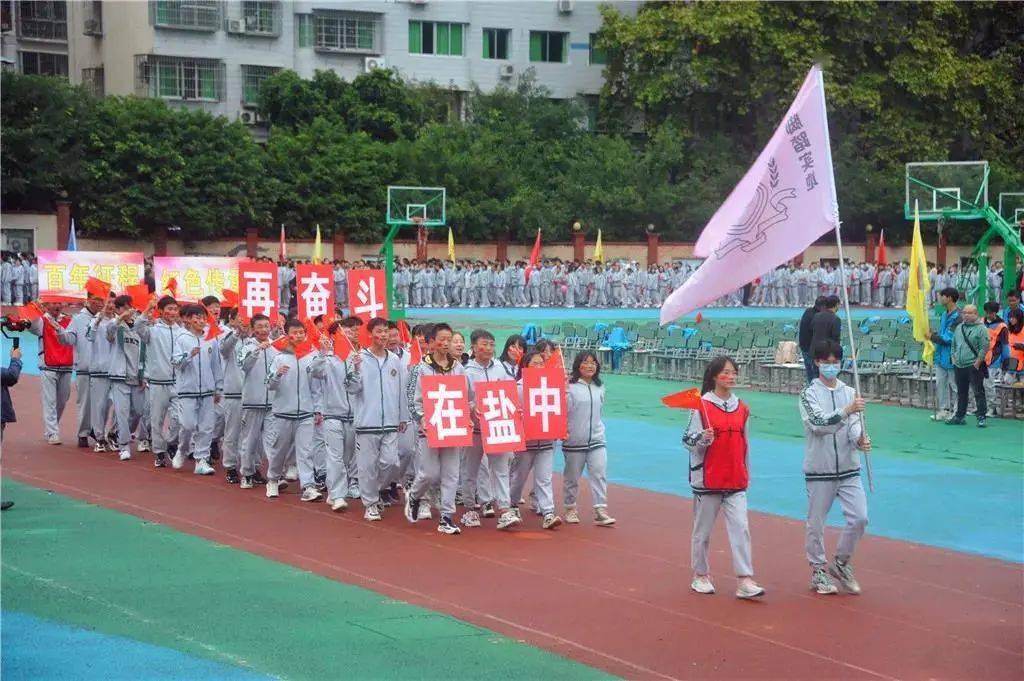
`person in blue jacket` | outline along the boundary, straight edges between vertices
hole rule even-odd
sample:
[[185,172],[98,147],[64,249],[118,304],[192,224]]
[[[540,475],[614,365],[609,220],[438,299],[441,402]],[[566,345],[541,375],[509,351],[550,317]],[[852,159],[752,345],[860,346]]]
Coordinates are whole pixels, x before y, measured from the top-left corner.
[[951,357],[951,346],[954,330],[961,320],[960,313],[957,303],[960,294],[955,287],[946,287],[939,292],[939,302],[945,309],[941,316],[938,331],[931,334],[931,341],[935,344],[934,363],[936,382],[937,413],[932,416],[933,420],[943,422],[952,416],[951,406],[956,403],[957,391],[954,375],[954,369]]
[[[0,402],[0,441],[8,423],[17,421],[9,389],[19,381],[22,365],[21,359],[22,353],[19,347],[11,350],[11,360],[9,366],[2,368],[2,402]],[[6,510],[14,504],[10,501],[0,501],[0,510]]]

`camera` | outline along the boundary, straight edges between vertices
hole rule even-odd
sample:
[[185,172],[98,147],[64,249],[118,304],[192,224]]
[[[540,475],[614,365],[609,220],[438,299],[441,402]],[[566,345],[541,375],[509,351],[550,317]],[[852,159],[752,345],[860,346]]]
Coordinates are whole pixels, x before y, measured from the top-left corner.
[[20,338],[8,334],[8,331],[15,333],[21,332],[29,329],[31,325],[30,321],[17,318],[12,318],[7,315],[0,317],[0,332],[6,337],[12,340],[13,349],[18,349],[20,346]]

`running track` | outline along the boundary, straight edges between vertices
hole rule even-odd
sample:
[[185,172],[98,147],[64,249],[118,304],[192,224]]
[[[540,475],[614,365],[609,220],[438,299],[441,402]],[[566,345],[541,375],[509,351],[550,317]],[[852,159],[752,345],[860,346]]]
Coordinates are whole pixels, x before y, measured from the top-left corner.
[[[291,491],[272,503],[257,490],[247,494],[224,484],[220,476],[199,479],[186,470],[153,469],[147,456],[126,463],[69,446],[46,446],[38,436],[38,379],[27,375],[19,387],[20,422],[9,427],[4,444],[4,474],[18,481],[124,512],[456,617],[627,678],[894,678],[1019,679],[1024,665],[1022,565],[870,536],[860,546],[857,564],[865,595],[821,598],[807,592],[807,568],[800,559],[804,527],[796,521],[754,512],[751,517],[759,579],[770,591],[762,603],[740,602],[731,596],[731,580],[718,577],[719,594],[706,598],[688,592],[690,502],[684,498],[623,487],[613,488],[619,525],[611,530],[584,525],[544,533],[528,518],[526,529],[503,535],[489,527],[457,537],[439,537],[430,523],[410,526],[392,509],[382,524],[369,525],[358,512],[331,514],[323,504],[301,504]],[[728,574],[728,544],[721,527],[713,540],[713,570],[718,575]],[[72,419],[65,417],[64,442],[72,442]]]

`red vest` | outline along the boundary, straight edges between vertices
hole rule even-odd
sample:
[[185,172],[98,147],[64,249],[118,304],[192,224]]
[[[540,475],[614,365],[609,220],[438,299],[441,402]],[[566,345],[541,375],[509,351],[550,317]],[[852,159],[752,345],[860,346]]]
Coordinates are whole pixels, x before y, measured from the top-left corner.
[[[62,345],[58,338],[57,333],[48,322],[42,321],[43,334],[42,338],[44,361],[47,368],[70,367],[74,365],[74,345]],[[61,327],[66,329],[72,321],[70,317],[66,316],[57,322]]]
[[738,491],[747,489],[749,482],[749,475],[747,465],[748,444],[746,440],[745,428],[749,415],[749,408],[741,400],[736,410],[730,413],[723,410],[706,400],[702,412],[702,422],[707,429],[706,418],[714,430],[714,440],[705,453],[703,468],[703,486],[709,490],[721,490]]

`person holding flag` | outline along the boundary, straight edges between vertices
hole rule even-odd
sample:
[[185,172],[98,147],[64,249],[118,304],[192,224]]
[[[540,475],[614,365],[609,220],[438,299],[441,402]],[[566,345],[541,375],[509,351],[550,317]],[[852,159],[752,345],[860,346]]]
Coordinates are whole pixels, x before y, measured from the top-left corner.
[[[163,296],[159,300],[150,302],[146,310],[136,321],[134,329],[146,347],[145,375],[150,401],[150,426],[151,448],[154,454],[154,466],[160,468],[165,467],[168,454],[178,441],[180,424],[178,395],[176,387],[177,371],[171,359],[178,353],[184,331],[178,324],[179,308],[176,300],[170,296]],[[91,364],[92,384],[96,384],[97,374],[102,368],[94,345]],[[94,430],[94,435],[98,448],[104,432]],[[98,392],[91,391],[90,400],[98,399]]]
[[205,308],[197,304],[185,305],[181,313],[185,328],[171,357],[171,363],[177,373],[175,385],[179,407],[180,429],[177,451],[172,460],[172,467],[179,470],[184,466],[190,447],[195,461],[194,473],[198,475],[211,475],[215,472],[209,462],[211,445],[216,421],[216,406],[221,400],[223,384],[223,367],[215,338],[207,339],[208,314]]
[[321,382],[320,389],[323,399],[323,420],[319,427],[321,437],[326,453],[326,473],[327,503],[332,511],[339,512],[348,508],[346,497],[349,490],[349,466],[355,463],[354,401],[350,391],[355,378],[355,370],[352,361],[355,355],[352,344],[342,331],[340,322],[334,320],[321,338],[320,349],[321,360],[311,374],[312,378]]
[[705,369],[700,395],[696,393],[680,396],[686,398],[673,404],[691,407],[691,416],[682,442],[689,451],[689,477],[693,495],[693,527],[691,545],[691,560],[694,572],[691,590],[701,594],[713,594],[715,589],[710,577],[708,554],[711,534],[719,511],[724,511],[737,583],[736,596],[742,599],[759,598],[766,591],[754,581],[746,495],[749,479],[748,463],[749,447],[747,431],[750,410],[733,392],[739,368],[731,357],[721,356],[712,360]]
[[[242,386],[240,436],[240,489],[248,489],[267,484],[267,480],[259,470],[260,461],[272,451],[274,438],[271,391],[267,383],[267,378],[278,351],[271,341],[272,324],[268,316],[261,314],[254,314],[249,321],[250,335],[237,350],[235,360],[242,373]],[[280,481],[278,491],[287,487],[287,481]]]
[[71,328],[72,318],[63,313],[62,304],[54,302],[42,303],[45,312],[31,322],[28,331],[41,338],[39,358],[40,371],[42,387],[41,391],[44,423],[46,441],[52,445],[60,445],[59,423],[66,404],[70,396],[71,374],[73,367],[76,342],[76,334]]

